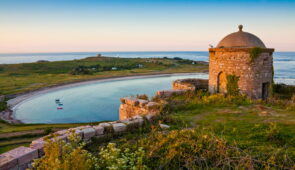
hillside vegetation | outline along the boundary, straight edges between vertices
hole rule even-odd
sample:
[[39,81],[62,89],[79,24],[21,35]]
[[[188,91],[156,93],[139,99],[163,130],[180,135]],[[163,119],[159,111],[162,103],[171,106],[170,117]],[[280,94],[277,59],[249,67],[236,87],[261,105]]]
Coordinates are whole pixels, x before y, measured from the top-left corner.
[[[62,155],[62,157],[58,157],[58,163],[62,169],[80,168],[87,169],[295,169],[295,102],[294,91],[292,91],[293,95],[284,99],[276,97],[277,93],[267,101],[253,100],[249,99],[245,96],[229,96],[220,94],[210,95],[207,92],[199,91],[198,92],[175,96],[165,101],[160,116],[151,124],[147,123],[144,127],[135,131],[120,137],[106,139],[104,143],[98,142],[94,139],[92,145],[85,145],[75,137],[69,144],[61,143],[51,143],[46,146],[46,155],[42,158],[35,161],[34,168],[47,169],[44,167],[56,167],[55,162],[51,161],[58,155]],[[164,123],[169,125],[170,129],[161,129],[158,123]],[[59,148],[71,148],[70,150]]]
[[[197,72],[206,72],[208,69],[208,65],[203,63],[198,63],[192,64],[193,61],[176,58],[171,59],[167,58],[124,58],[102,57],[90,57],[85,59],[68,61],[45,62],[18,64],[0,65],[0,95],[3,94],[8,95],[21,93],[39,89],[45,87],[62,84],[93,79],[109,78],[113,77],[142,75],[170,73]],[[26,124],[12,125],[0,120],[0,154],[14,148],[22,145],[27,146],[33,140],[49,133],[50,132],[81,125],[82,124]],[[1,111],[6,109],[6,102],[0,102],[0,111]]]
[[208,65],[200,63],[192,64],[192,60],[186,60],[178,58],[173,59],[165,58],[125,58],[103,57],[91,57],[79,60],[31,63],[0,65],[0,95],[2,94],[7,95],[20,93],[38,89],[44,87],[73,82],[94,79],[107,78],[123,76],[129,76],[153,74],[173,73],[196,72],[206,72],[208,69]]

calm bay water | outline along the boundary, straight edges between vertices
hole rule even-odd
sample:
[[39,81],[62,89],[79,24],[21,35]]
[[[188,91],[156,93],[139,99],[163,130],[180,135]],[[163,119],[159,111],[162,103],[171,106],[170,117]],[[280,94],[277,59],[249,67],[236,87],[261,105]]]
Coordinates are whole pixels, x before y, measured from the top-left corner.
[[[43,94],[27,99],[13,108],[15,112],[15,117],[25,123],[69,123],[88,122],[112,120],[118,120],[119,116],[118,111],[120,103],[120,98],[123,97],[139,94],[148,94],[150,97],[154,95],[157,90],[162,90],[169,89],[173,80],[184,78],[208,78],[208,74],[194,74],[190,75],[179,75],[159,77],[134,79],[128,80],[111,81],[91,83],[91,84],[68,88],[63,89]],[[57,109],[58,106],[54,100],[58,98],[62,104],[63,103],[62,110]]]
[[[67,60],[79,59],[91,56],[95,56],[99,53],[105,56],[131,58],[135,58],[140,57],[138,58],[153,57],[167,57],[171,58],[176,57],[180,57],[186,59],[196,60],[201,61],[208,61],[208,52],[197,51],[193,51],[185,52],[187,51],[177,52],[171,52],[166,52],[84,52],[62,53],[36,53],[28,54],[30,53],[24,54],[0,54],[0,64],[26,63],[33,62],[40,60],[56,61]],[[295,85],[295,52],[274,52],[274,57],[275,81],[280,83],[291,84]]]
[[[81,86],[63,89],[33,97],[19,104],[14,108],[16,118],[26,123],[66,123],[89,122],[111,120],[118,120],[118,111],[120,103],[119,98],[132,95],[141,94],[147,94],[152,97],[156,91],[159,90],[169,89],[173,80],[184,78],[207,78],[208,74],[194,74],[196,75],[172,76],[139,79],[115,81],[99,82]],[[91,56],[95,56],[98,52],[88,53],[51,53],[29,54],[0,54],[0,64],[25,63],[41,60],[55,61],[79,59]],[[288,84],[295,84],[295,52],[276,52],[274,55],[275,81]],[[104,56],[132,58],[161,57],[170,57],[168,58],[179,57],[199,61],[208,61],[208,52],[100,52]],[[56,98],[59,98],[64,105],[62,110],[57,110]]]

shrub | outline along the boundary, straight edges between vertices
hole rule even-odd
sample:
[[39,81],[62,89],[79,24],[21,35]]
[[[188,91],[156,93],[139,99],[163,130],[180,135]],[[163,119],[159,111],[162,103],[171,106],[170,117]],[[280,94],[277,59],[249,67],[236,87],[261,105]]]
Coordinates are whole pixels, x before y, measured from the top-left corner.
[[86,170],[89,169],[99,168],[96,164],[97,160],[94,156],[87,151],[83,149],[85,143],[81,142],[81,138],[75,134],[73,133],[72,133],[69,138],[69,143],[66,143],[66,142],[62,140],[58,140],[53,142],[52,140],[48,140],[48,142],[45,146],[44,149],[45,155],[39,159],[34,160],[33,165],[33,169],[44,170],[50,169],[61,170],[84,169]]
[[112,143],[110,143],[105,147],[101,148],[98,156],[99,164],[100,169],[144,169],[148,168],[143,164],[143,159],[145,154],[144,149],[140,147],[134,151],[132,151],[128,148],[125,148],[122,150],[116,147],[116,144]]
[[2,111],[6,109],[7,109],[7,103],[5,102],[0,102],[0,111]]
[[235,96],[239,94],[239,89],[238,85],[239,77],[234,75],[228,75],[226,76],[227,82],[227,87],[226,85],[227,90],[227,94]]
[[101,148],[98,155],[93,154],[84,149],[85,144],[77,134],[73,133],[69,137],[69,142],[67,143],[62,140],[48,140],[48,143],[46,143],[44,149],[45,155],[39,159],[34,160],[33,164],[33,169],[44,170],[50,169],[59,170],[81,170],[104,169],[116,169],[120,170],[131,169],[146,169],[146,167],[143,163],[143,159],[145,154],[144,150],[140,147],[132,151],[128,148],[121,149],[117,148],[115,144],[110,143],[105,147]]
[[92,74],[92,71],[90,69],[85,66],[79,66],[75,68],[69,73],[73,75],[88,74]]
[[44,129],[44,133],[48,135],[49,134],[53,132],[52,128],[50,127],[46,127],[48,128]]
[[292,97],[295,93],[295,87],[294,85],[278,84],[273,84],[273,89],[274,95],[280,98],[285,99],[291,99]]
[[256,61],[254,60],[259,57],[259,56],[262,52],[262,49],[258,47],[255,47],[251,49],[250,52],[250,62]]
[[146,152],[145,158],[144,160],[149,168],[154,169],[227,169],[244,169],[283,168],[292,167],[293,162],[279,162],[280,161],[277,156],[272,155],[259,158],[253,157],[246,152],[244,152],[234,145],[230,145],[223,139],[201,129],[188,129],[184,130],[175,130],[165,133],[154,131],[148,136],[137,141],[136,146],[134,142],[125,144],[120,147],[124,148],[133,146],[134,148],[143,147]]

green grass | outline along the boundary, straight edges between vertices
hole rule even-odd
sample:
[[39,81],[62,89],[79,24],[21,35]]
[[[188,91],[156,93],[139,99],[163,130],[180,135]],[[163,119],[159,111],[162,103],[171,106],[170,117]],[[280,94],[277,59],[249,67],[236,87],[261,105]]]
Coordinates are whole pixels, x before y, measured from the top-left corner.
[[[123,58],[101,57],[91,57],[86,59],[67,61],[62,61],[39,63],[12,64],[6,65],[0,65],[0,94],[14,94],[26,92],[44,87],[61,84],[92,79],[107,78],[123,76],[128,76],[152,74],[171,73],[194,72],[203,72],[208,70],[208,66],[203,64],[192,65],[190,60],[179,60],[159,58],[150,59],[144,58]],[[107,71],[99,70],[93,71],[89,74],[74,75],[70,74],[74,69],[80,66],[91,68],[98,66],[107,68],[114,67],[123,68],[115,71]],[[135,68],[135,66],[142,63],[143,68]]]
[[[265,157],[277,154],[283,159],[284,154],[288,154],[289,158],[295,160],[295,108],[294,104],[290,106],[288,100],[281,100],[280,104],[255,101],[251,101],[243,97],[224,97],[220,95],[215,95],[211,96],[196,96],[192,97],[182,96],[175,97],[171,102],[166,115],[170,119],[174,119],[174,122],[182,122],[172,126],[175,129],[179,129],[191,127],[205,130],[225,139],[228,142],[235,145],[246,152],[251,153],[251,155]],[[183,103],[178,105],[175,103]],[[286,103],[286,105],[282,105],[282,103]]]
[[[98,143],[90,145],[87,149],[92,153],[97,154],[99,148],[104,146],[109,142],[116,143],[118,148],[122,150],[127,148],[134,150],[141,148],[145,151],[144,164],[153,169],[209,169],[213,168],[222,169],[290,169],[294,168],[295,158],[295,104],[284,99],[271,99],[268,101],[253,101],[244,96],[225,96],[220,94],[210,95],[205,92],[197,92],[196,94],[192,93],[175,96],[167,100],[168,104],[163,109],[160,116],[153,126],[151,125],[152,132],[131,133],[115,139],[108,141],[104,144]],[[163,131],[158,127],[158,123],[168,124],[171,129]]]
[[[162,58],[156,58],[152,59],[144,58],[124,58],[102,57],[91,57],[79,60],[36,63],[32,63],[0,65],[0,94],[9,95],[27,92],[50,86],[93,79],[111,78],[113,77],[130,76],[156,74],[171,73],[196,72],[205,72],[208,70],[208,66],[204,64],[198,64],[192,65],[190,60],[185,60]],[[56,130],[78,126],[83,124],[30,124],[12,125],[1,121],[0,124],[0,144],[1,148],[0,152],[3,152],[7,150],[2,148],[12,148],[20,145],[19,141],[25,140],[27,144],[35,136],[40,136],[40,130],[43,131],[46,129],[51,128]],[[74,69],[82,66],[91,70],[90,74],[80,74],[76,75],[70,74]],[[6,102],[0,102],[0,112],[6,108]],[[110,71],[105,71],[112,67],[118,67],[118,70]],[[135,67],[139,64],[144,65],[140,69]],[[92,68],[99,66],[100,70],[92,70]],[[7,144],[6,141],[10,141]]]

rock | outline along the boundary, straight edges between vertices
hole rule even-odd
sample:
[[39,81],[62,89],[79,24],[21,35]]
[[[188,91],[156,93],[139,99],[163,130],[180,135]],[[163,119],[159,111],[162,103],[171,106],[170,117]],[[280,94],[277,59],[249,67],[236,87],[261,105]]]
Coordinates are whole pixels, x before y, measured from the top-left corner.
[[114,125],[113,123],[113,128],[115,133],[122,133],[126,131],[127,130],[127,126],[123,123],[115,123]]
[[187,91],[189,90],[180,89],[176,89],[174,90],[165,90],[157,91],[156,94],[158,96],[161,98],[168,98],[172,96],[173,95],[178,95],[183,94]]
[[67,142],[68,136],[68,134],[64,134],[64,135],[57,136],[52,138],[51,140],[53,141],[57,141],[62,140],[66,142]]
[[171,127],[168,125],[164,124],[160,124],[160,128],[163,129],[169,129]]
[[124,100],[125,98],[125,102],[126,104],[135,106],[139,105],[139,102],[137,98],[129,97],[125,97]]
[[81,130],[83,133],[83,139],[86,140],[90,140],[91,138],[91,137],[95,136],[96,132],[94,128],[89,127],[87,128],[81,129]]
[[148,114],[146,115],[145,116],[145,117],[147,120],[151,122],[152,121],[154,121],[152,120],[156,117],[155,116],[154,114]]
[[197,79],[189,78],[187,79],[180,79],[173,81],[172,86],[172,87],[174,90],[178,89],[194,91],[199,90],[208,90],[208,80],[206,79]]
[[3,154],[1,155],[0,156],[0,169],[3,170],[13,169],[17,170],[18,169],[17,162],[17,158],[15,158],[11,156],[4,156]]
[[32,160],[38,158],[38,151],[39,150],[30,148],[22,146],[17,148],[16,148],[7,152],[3,154],[2,155],[6,157],[12,157],[17,159],[17,162],[19,166],[30,163]]
[[38,139],[32,141],[31,143],[33,144],[37,144],[41,143],[44,144],[45,142],[43,136],[42,138],[38,138]]
[[99,126],[101,126],[105,128],[110,127],[111,127],[111,124],[109,123],[100,123]]
[[139,106],[142,107],[143,107],[149,103],[149,101],[147,100],[138,99],[139,103]]
[[35,149],[39,150],[38,151],[38,157],[40,157],[44,155],[44,147],[45,143],[38,143],[32,144],[31,142],[30,147],[30,148]]
[[65,130],[61,130],[56,132],[55,133],[59,135],[63,135],[68,133],[68,129],[63,129]]
[[159,108],[159,104],[155,102],[150,102],[146,105],[148,110],[154,110]]
[[99,125],[97,126],[93,126],[93,128],[94,128],[96,133],[94,134],[97,136],[103,135],[104,133],[104,127]]

